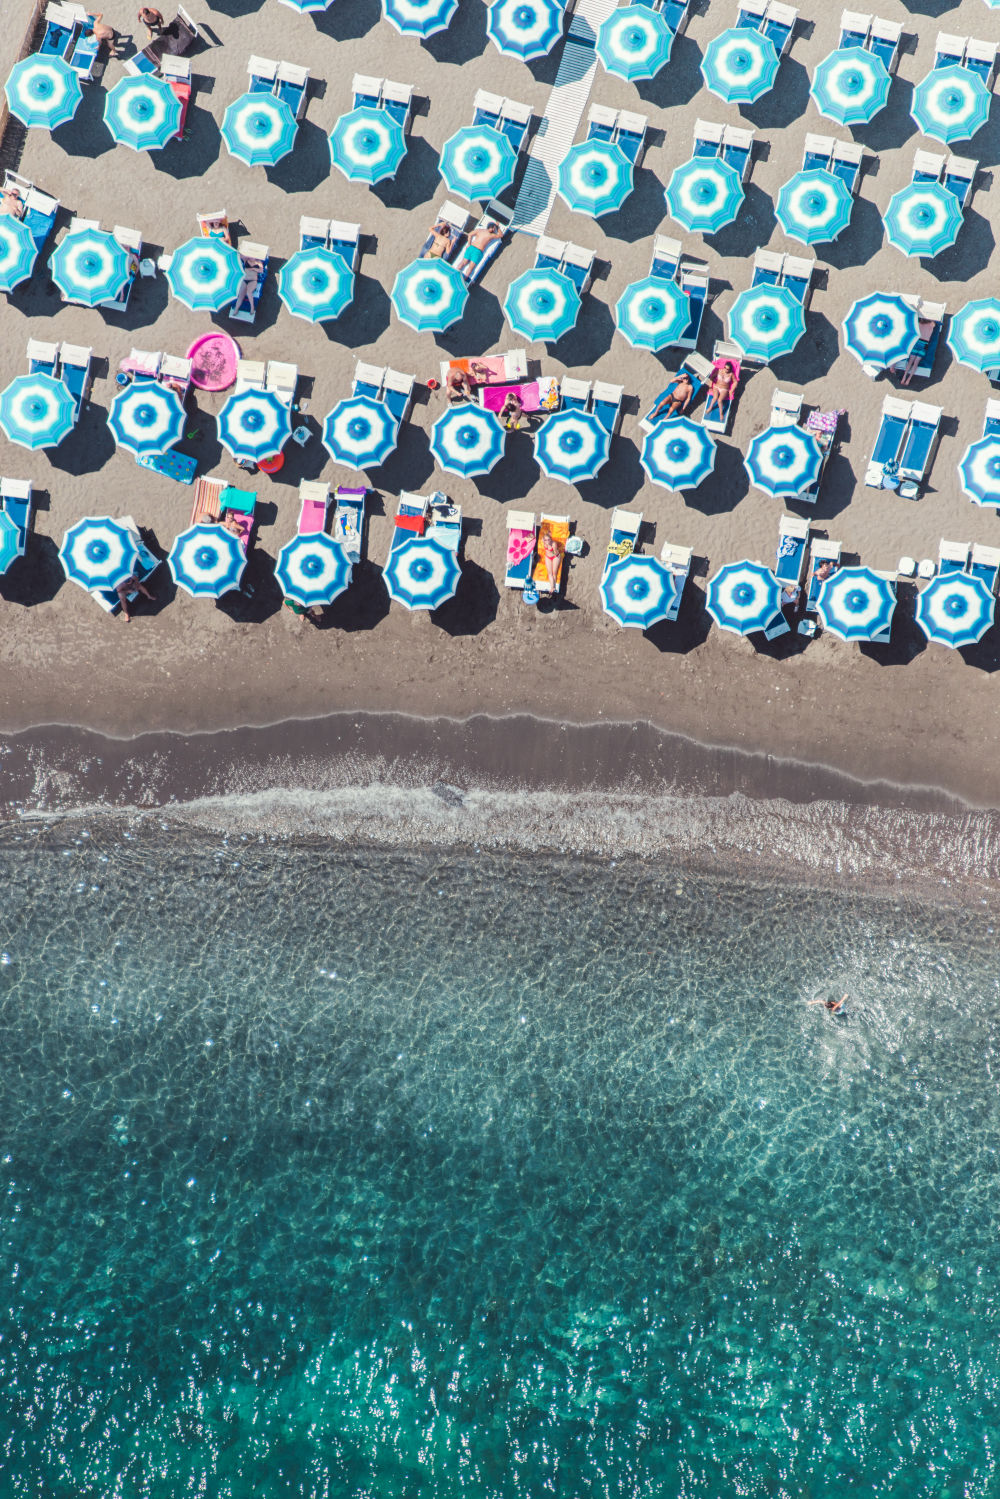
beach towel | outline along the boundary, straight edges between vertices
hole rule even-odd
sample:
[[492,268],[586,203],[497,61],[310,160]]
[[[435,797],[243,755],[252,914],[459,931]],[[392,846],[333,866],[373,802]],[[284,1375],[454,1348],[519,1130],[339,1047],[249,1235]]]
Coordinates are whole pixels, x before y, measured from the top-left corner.
[[807,430],[816,433],[826,433],[831,435],[835,433],[840,416],[846,413],[846,408],[826,411],[813,411],[808,415],[805,425]]
[[508,569],[516,568],[534,550],[535,542],[535,534],[534,529],[511,529],[508,536],[508,549],[507,553]]
[[[541,592],[555,592],[561,584],[565,559],[565,548],[569,535],[570,529],[568,520],[544,518],[539,526],[537,546],[537,557],[532,573],[532,578]],[[553,585],[545,559],[545,536],[551,536],[559,548],[560,554],[557,576]]]

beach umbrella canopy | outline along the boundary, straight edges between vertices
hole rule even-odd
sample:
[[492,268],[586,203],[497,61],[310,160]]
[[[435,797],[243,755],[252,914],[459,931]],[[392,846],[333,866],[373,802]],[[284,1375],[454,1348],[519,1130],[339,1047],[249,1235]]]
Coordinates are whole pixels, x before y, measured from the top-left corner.
[[352,565],[341,543],[325,532],[296,535],[281,548],[275,568],[275,576],[286,598],[305,609],[331,603],[345,591],[351,580]]
[[334,0],[283,0],[283,2],[301,14],[321,13],[327,11]]
[[571,210],[597,217],[619,210],[633,189],[633,165],[618,145],[603,140],[587,140],[572,146],[559,165],[558,192]]
[[608,460],[610,453],[610,435],[594,413],[568,408],[548,417],[535,436],[535,455],[542,472],[549,477],[577,484],[593,478]]
[[229,105],[225,112],[221,133],[230,155],[250,166],[274,166],[292,150],[298,128],[294,113],[286,101],[274,95],[248,91]]
[[849,225],[853,206],[853,198],[845,183],[831,172],[824,169],[811,169],[798,172],[780,188],[775,211],[776,217],[787,235],[808,245],[835,240]]
[[995,599],[986,584],[979,578],[964,572],[951,572],[934,577],[920,593],[916,607],[916,620],[928,640],[954,648],[972,645],[982,638],[994,621]]
[[109,518],[86,517],[71,527],[65,534],[59,554],[66,577],[88,590],[115,588],[131,576],[138,559],[138,550],[134,536],[126,526]]
[[948,345],[959,362],[981,372],[1000,368],[1000,300],[990,297],[969,302],[952,318],[947,337]]
[[336,319],[352,301],[355,288],[354,273],[340,254],[319,245],[296,251],[279,271],[279,296],[292,315],[314,323]]
[[536,267],[524,273],[511,283],[504,302],[505,315],[513,331],[531,340],[554,341],[561,337],[575,325],[581,306],[580,293],[571,278],[556,270]]
[[383,402],[367,396],[356,396],[339,401],[324,422],[323,442],[334,461],[356,470],[378,467],[395,448],[398,438],[398,424],[389,407]]
[[805,330],[803,306],[785,286],[760,285],[741,292],[728,313],[729,337],[747,357],[768,361],[792,352]]
[[239,537],[221,525],[199,522],[176,536],[168,557],[169,569],[177,585],[195,597],[217,598],[238,587],[246,564],[246,557]]
[[291,434],[290,410],[275,392],[245,389],[235,393],[228,398],[218,415],[217,422],[219,440],[236,459],[255,462],[278,454]]
[[474,125],[461,128],[443,145],[439,162],[439,172],[448,190],[470,200],[485,201],[502,192],[513,181],[517,163],[517,154],[508,138],[500,131],[489,125]]
[[385,19],[403,35],[411,35],[424,39],[447,28],[458,8],[458,0],[383,0],[383,12]]
[[25,224],[10,214],[2,214],[0,218],[0,291],[9,292],[31,275],[38,251],[30,232]]
[[662,277],[650,275],[628,286],[615,307],[617,328],[633,347],[656,351],[678,340],[690,324],[692,315],[688,299],[677,284]]
[[411,536],[402,541],[394,548],[384,569],[383,576],[389,596],[411,610],[438,608],[455,594],[460,577],[460,568],[457,557],[449,547],[432,536]]
[[841,568],[821,583],[817,599],[817,611],[824,626],[833,634],[846,641],[868,640],[883,632],[891,622],[896,602],[895,590],[889,581],[880,577],[871,568],[852,566]]
[[744,560],[722,566],[708,585],[706,605],[709,615],[722,628],[743,636],[766,628],[781,610],[781,587],[773,572],[756,562]]
[[96,229],[78,229],[67,234],[52,254],[50,262],[50,275],[66,299],[93,307],[116,298],[129,280],[129,260],[127,252],[110,233]]
[[962,490],[979,506],[1000,506],[1000,434],[987,434],[968,447],[959,465],[959,471]]
[[962,212],[956,196],[940,183],[910,183],[893,195],[884,216],[886,236],[890,244],[909,256],[933,258],[955,242],[962,224]]
[[193,311],[216,311],[233,302],[243,281],[243,269],[237,250],[219,238],[198,236],[188,240],[175,251],[166,274],[172,293]]
[[469,292],[468,285],[456,267],[443,259],[417,259],[397,274],[391,295],[392,304],[400,320],[417,331],[442,332],[458,320],[464,312]]
[[988,122],[991,95],[981,77],[970,69],[956,64],[931,70],[914,89],[911,116],[924,134],[946,145],[969,139]]
[[780,59],[773,42],[761,32],[747,27],[734,27],[724,31],[709,42],[701,62],[701,70],[707,89],[728,103],[753,103],[773,87],[778,71]]
[[788,423],[770,427],[751,440],[744,462],[747,473],[755,487],[774,497],[800,495],[817,481],[822,466],[823,452],[815,436],[799,426]]
[[816,67],[810,92],[820,114],[842,125],[868,124],[887,103],[891,80],[883,61],[873,52],[856,46],[834,50]]
[[889,367],[907,358],[919,339],[919,319],[915,307],[898,295],[874,291],[855,301],[849,310],[843,324],[845,347],[863,364]]
[[684,416],[661,421],[645,438],[640,457],[641,464],[651,481],[673,491],[694,489],[713,471],[716,457],[716,445],[710,433],[701,425]]
[[176,391],[154,380],[134,381],[116,394],[111,404],[108,423],[117,444],[136,456],[159,456],[168,451],[183,436],[186,414],[181,399]]
[[439,467],[464,477],[490,472],[503,455],[505,448],[505,432],[495,412],[473,405],[460,405],[447,410],[433,425],[430,445],[431,451]]
[[107,94],[104,111],[105,122],[115,141],[137,151],[161,149],[180,131],[182,109],[181,102],[164,79],[150,73],[122,77]]
[[76,406],[72,396],[63,382],[44,373],[17,376],[0,395],[0,426],[10,441],[32,450],[57,446],[73,428],[76,418]]
[[674,34],[663,13],[640,3],[614,10],[599,26],[595,50],[606,71],[627,81],[651,80],[670,60]]
[[526,61],[547,54],[561,37],[564,23],[564,10],[560,0],[495,0],[489,7],[487,21],[487,33],[500,52]]
[[26,126],[52,130],[72,120],[82,99],[82,92],[78,75],[62,58],[34,54],[15,64],[5,84],[5,91],[11,114]]
[[623,627],[645,630],[667,616],[676,598],[676,583],[670,571],[656,557],[633,554],[613,563],[606,569],[600,585],[600,591],[605,611]]
[[19,529],[17,525],[6,511],[0,511],[0,575],[5,574],[16,558],[21,554],[21,538]]
[[695,157],[675,169],[664,194],[669,215],[688,231],[713,234],[736,218],[745,196],[739,174],[733,166],[719,158]]
[[368,106],[360,106],[340,117],[329,137],[331,162],[348,180],[374,185],[387,178],[394,177],[406,153],[406,139],[401,122],[386,111]]

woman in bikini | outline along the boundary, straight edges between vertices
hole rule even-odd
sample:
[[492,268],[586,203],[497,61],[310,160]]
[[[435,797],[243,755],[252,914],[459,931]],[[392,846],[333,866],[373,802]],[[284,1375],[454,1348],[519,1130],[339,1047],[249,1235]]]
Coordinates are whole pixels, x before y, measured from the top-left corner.
[[731,398],[735,385],[735,371],[728,360],[717,367],[707,384],[707,395],[704,415],[708,416],[714,401],[721,419],[724,414],[724,405]]

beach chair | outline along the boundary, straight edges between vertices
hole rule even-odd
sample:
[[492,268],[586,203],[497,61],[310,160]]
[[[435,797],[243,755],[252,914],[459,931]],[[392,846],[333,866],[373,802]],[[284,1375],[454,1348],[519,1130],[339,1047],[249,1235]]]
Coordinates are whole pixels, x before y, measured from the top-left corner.
[[333,536],[342,546],[349,560],[354,564],[361,560],[367,490],[363,488],[338,487],[333,522]]
[[602,576],[606,576],[610,567],[630,556],[638,550],[638,542],[643,520],[643,512],[637,512],[618,507],[613,511],[611,519],[611,531],[607,553],[605,559]]
[[781,517],[779,524],[779,535],[774,573],[780,583],[802,586],[808,564],[810,524],[808,520],[786,514]]
[[992,89],[998,49],[995,43],[981,41],[970,38],[967,43],[964,61],[964,66],[979,76],[987,88]]
[[801,502],[812,503],[817,500],[826,466],[835,444],[838,423],[841,412],[836,409],[824,411],[816,409],[810,412],[806,419],[805,428],[817,440],[822,452],[822,459],[819,473],[813,483],[797,497]]
[[533,114],[532,107],[506,98],[503,100],[498,129],[507,137],[516,153],[520,155],[530,130]]
[[32,237],[37,249],[42,250],[54,229],[60,201],[42,192],[28,179],[9,169],[4,172],[3,185],[5,191],[13,190],[19,193],[25,206],[22,220]]
[[[1000,435],[1000,400],[991,399],[986,402],[984,415],[983,436]],[[987,372],[992,374],[1000,372]]]
[[709,431],[727,433],[739,384],[744,356],[734,344],[724,341],[717,341],[714,347],[709,382],[715,370],[728,363],[733,372],[733,379],[728,397],[724,402],[721,411],[714,402],[710,412],[703,406],[701,414],[701,422]]
[[192,381],[192,360],[186,357],[164,354],[161,359],[158,375],[160,382],[175,391],[184,403],[190,390]]
[[612,439],[616,436],[621,422],[624,387],[602,381],[596,381],[593,386],[592,411]]
[[278,66],[277,61],[251,55],[247,64],[247,72],[249,76],[248,92],[270,94],[274,92],[277,78]]
[[201,236],[218,238],[229,244],[233,243],[230,225],[227,210],[223,210],[202,214],[197,214],[196,218]]
[[751,287],[766,286],[776,286],[780,284],[784,258],[783,254],[765,249],[759,249],[755,252]]
[[992,594],[996,595],[998,580],[1000,573],[1000,549],[974,542],[971,549],[969,572],[984,583]]
[[161,76],[166,80],[171,90],[181,104],[181,114],[178,129],[173,138],[179,140],[184,138],[187,116],[192,96],[192,74],[191,63],[187,57],[163,56],[160,67]]
[[298,534],[312,534],[325,532],[327,523],[327,516],[330,499],[330,487],[328,482],[309,480],[302,480],[299,486],[300,510],[297,528]]
[[675,586],[675,593],[666,615],[667,621],[676,621],[679,615],[684,589],[690,574],[693,557],[693,548],[666,542],[661,548],[660,559],[668,568],[674,580]]
[[436,492],[429,497],[427,535],[432,536],[441,544],[457,555],[461,544],[462,524],[462,508],[441,492]]
[[[679,367],[678,375],[682,372],[687,374],[691,382],[693,392],[689,405],[683,415],[690,416],[697,402],[698,397],[712,371],[712,364],[702,356],[692,352],[686,356]],[[652,413],[663,399],[670,394],[676,383],[677,375],[656,395],[648,411],[638,424],[643,432],[650,433],[666,418],[662,417],[652,420]]]
[[221,518],[220,496],[226,485],[224,480],[218,477],[202,475],[195,481],[190,525],[217,523]]
[[33,494],[31,481],[2,477],[0,481],[0,507],[18,529],[17,556],[23,556],[26,551],[28,534],[31,523],[33,507]]
[[[535,563],[532,572],[532,578],[539,594],[553,595],[560,590],[565,580],[566,568],[566,543],[570,535],[570,518],[566,516],[543,515],[540,519]],[[559,558],[554,581],[550,576],[544,551],[546,537],[550,537],[559,551]]]
[[251,286],[251,306],[241,305],[238,311],[236,300],[230,308],[228,315],[231,319],[249,324],[255,321],[263,289],[269,270],[269,247],[260,243],[244,240],[238,251],[247,276],[251,275],[251,268],[247,265],[250,258],[260,262],[261,269],[252,272],[256,277]]
[[404,85],[384,80],[382,86],[381,107],[390,115],[398,121],[405,134],[409,129],[412,112],[414,90],[412,85]]
[[840,27],[839,49],[854,47],[865,49],[868,44],[871,24],[873,17],[868,14],[851,12],[846,10],[842,12]]
[[296,120],[301,120],[305,110],[308,82],[311,71],[306,67],[285,62],[278,62],[273,93],[287,104]]
[[534,560],[537,534],[537,526],[534,513],[517,510],[510,510],[507,517],[507,538],[505,587],[523,589],[530,578]]
[[91,379],[92,349],[63,343],[60,352],[60,376],[74,400],[78,419],[84,402],[88,395]]
[[127,310],[133,286],[139,274],[142,248],[141,232],[115,224],[112,231],[114,239],[126,250],[128,261],[128,278],[118,295],[99,304],[103,308],[113,311],[122,312]]
[[907,481],[914,487],[912,491],[904,484],[900,486],[900,492],[909,497],[915,497],[917,486],[921,485],[927,477],[940,433],[942,409],[919,402],[912,402],[910,412],[908,428],[899,459],[899,473],[902,480]]
[[576,286],[582,296],[589,288],[592,280],[595,261],[595,252],[568,242],[564,248],[562,270]]
[[960,543],[952,542],[942,539],[939,546],[938,574],[943,575],[964,572],[968,569],[971,553],[971,543]]
[[682,245],[679,239],[663,235],[655,235],[649,274],[663,279],[672,281],[677,278],[680,266],[682,253]]
[[383,385],[386,373],[386,368],[372,365],[359,361],[356,365],[352,385],[352,395],[366,397],[373,400],[381,400]]
[[427,498],[410,492],[403,492],[400,496],[390,546],[390,555],[406,540],[413,535],[424,536],[427,526],[427,515],[429,503]]
[[679,268],[678,281],[681,291],[687,296],[690,312],[690,319],[685,329],[676,341],[678,347],[692,349],[696,348],[709,295],[709,270],[706,262],[685,258]]
[[235,517],[240,527],[240,540],[243,552],[247,555],[253,542],[257,497],[256,492],[243,490],[231,485],[225,485],[218,496],[219,518],[228,512]]
[[901,23],[874,17],[871,24],[867,49],[880,58],[891,77],[895,73],[901,49],[902,27]]
[[886,397],[883,401],[880,421],[864,483],[869,487],[881,488],[887,471],[898,470],[899,459],[908,428],[911,403],[892,397]]
[[962,66],[964,59],[966,38],[944,33],[938,33],[935,44],[934,68],[938,69],[949,66]]
[[123,361],[120,367],[123,372],[130,373],[136,383],[143,381],[156,381],[159,376],[163,355],[158,351],[145,351],[132,348],[126,361]]
[[45,11],[45,27],[38,50],[39,56],[65,58],[72,45],[76,28],[76,20],[72,13],[64,6],[57,4],[49,4]]
[[376,109],[380,107],[381,101],[383,80],[365,75],[355,74],[352,81],[352,87],[353,109],[363,107]]
[[720,155],[725,162],[736,170],[742,181],[746,181],[750,173],[754,140],[755,134],[753,130],[728,125],[723,128]]
[[328,246],[330,250],[340,255],[351,270],[356,270],[358,263],[360,251],[361,224],[343,221],[330,220],[328,228]]
[[[137,560],[132,572],[144,585],[155,572],[161,561],[145,546],[138,527],[132,516],[120,517],[119,523],[131,534],[137,549]],[[122,606],[121,600],[116,589],[103,590],[95,589],[90,591],[92,596],[105,611],[114,616],[121,612]],[[128,602],[133,603],[140,595],[138,589],[131,589],[126,595]]]
[[975,176],[978,169],[978,162],[969,159],[952,156],[947,159],[942,178],[942,185],[954,194],[963,212],[972,195]]
[[567,410],[587,411],[589,409],[592,386],[592,381],[582,381],[576,378],[564,375],[560,382],[560,405],[562,409]]
[[299,370],[296,364],[273,360],[269,360],[266,365],[264,389],[277,395],[286,407],[293,408],[299,376]]
[[[889,620],[884,628],[879,632],[871,637],[872,643],[889,644],[891,639],[892,626],[896,609],[894,604]],[[897,574],[877,569],[873,569],[876,576],[885,580],[890,586],[895,597],[897,585]]]
[[497,95],[483,89],[478,89],[474,97],[473,106],[473,125],[484,125],[494,129],[499,129],[503,108],[505,101],[503,96]]
[[440,384],[445,387],[449,374],[454,370],[461,370],[473,386],[485,386],[493,384],[513,384],[527,380],[527,359],[525,349],[514,349],[500,355],[487,355],[480,357],[469,357],[440,361]]
[[200,38],[199,29],[183,6],[178,3],[174,19],[169,23],[164,32],[153,40],[130,60],[135,70],[143,72],[156,72],[166,56],[184,56]]
[[[839,569],[842,549],[842,543],[824,538],[811,540],[810,549],[811,572],[804,602],[805,616],[814,616],[823,579],[817,577],[817,570],[830,563],[829,576]],[[816,634],[817,624],[815,618],[803,617],[798,623],[798,633],[810,636]]]
[[928,323],[933,325],[926,337],[920,339],[905,359],[890,367],[890,372],[897,373],[903,372],[913,357],[918,355],[918,362],[910,375],[928,379],[932,372],[941,336],[947,304],[926,301],[916,294],[901,294],[902,298],[916,311],[921,324]]
[[[451,240],[443,258],[449,261],[454,261],[459,247],[472,221],[472,215],[468,210],[460,207],[448,199],[435,213],[433,221],[435,225],[443,221],[449,226]],[[418,254],[418,258],[425,258],[431,251],[426,239]]]
[[100,45],[94,34],[91,17],[80,7],[81,12],[85,19],[77,25],[70,43],[64,56],[70,67],[80,77],[81,82],[93,81],[98,63]]
[[266,366],[264,361],[245,359],[241,357],[237,359],[236,369],[235,394],[247,390],[264,391],[266,381]]
[[476,228],[482,228],[491,222],[498,224],[503,232],[488,244],[480,259],[469,272],[463,273],[468,284],[473,285],[480,280],[488,265],[508,240],[510,227],[513,217],[513,210],[493,199],[488,202]]
[[28,370],[30,374],[41,374],[58,379],[58,367],[61,348],[61,343],[29,339],[27,345]]
[[587,139],[603,141],[617,145],[628,160],[638,166],[644,143],[648,117],[627,111],[620,111],[596,105],[591,107],[588,116]]
[[300,250],[323,249],[328,248],[330,235],[330,220],[317,218],[309,216],[300,216],[299,245]]
[[400,427],[407,419],[412,406],[415,377],[387,368],[384,373],[382,392],[382,399]]
[[771,400],[770,423],[772,427],[782,425],[797,425],[800,419],[803,401],[802,392],[790,392],[777,389],[773,392]]
[[796,8],[771,0],[743,0],[738,13],[736,26],[758,30],[770,39],[779,57],[783,56],[789,49],[798,14]]

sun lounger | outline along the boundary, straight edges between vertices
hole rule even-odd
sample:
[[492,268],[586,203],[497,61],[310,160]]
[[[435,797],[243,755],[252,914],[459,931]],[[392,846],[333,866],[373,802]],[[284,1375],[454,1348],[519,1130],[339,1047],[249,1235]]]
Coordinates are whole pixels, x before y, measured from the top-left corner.
[[505,581],[505,587],[523,589],[530,578],[534,560],[537,532],[537,527],[534,513],[517,510],[510,510],[507,519],[507,543]]
[[330,220],[306,216],[301,216],[300,221],[300,232],[299,249],[303,250],[328,248],[330,236]]
[[128,258],[128,278],[118,296],[98,304],[108,310],[123,312],[127,309],[133,286],[139,274],[142,248],[141,232],[115,224],[112,232],[115,239],[126,251]]
[[178,5],[176,15],[163,32],[145,47],[131,60],[141,72],[156,72],[165,56],[184,56],[201,36],[198,28],[182,5]]
[[9,169],[4,171],[3,186],[5,191],[15,190],[26,204],[22,220],[28,230],[38,250],[42,250],[53,231],[60,202],[41,191],[28,179]]
[[[879,632],[871,637],[872,643],[885,644],[890,644],[892,628],[895,612],[895,604],[887,625]],[[877,577],[884,579],[889,584],[894,595],[896,594],[897,574],[877,569],[873,569]]]
[[[119,524],[125,527],[132,536],[137,548],[137,560],[132,572],[144,585],[160,565],[160,560],[143,543],[139,529],[131,515],[119,518]],[[121,611],[122,605],[121,600],[116,589],[100,590],[90,590],[92,596],[107,613],[115,616]],[[138,588],[128,591],[127,598],[130,604],[140,597]]]
[[144,351],[133,348],[127,359],[121,363],[120,368],[122,372],[131,374],[135,382],[143,380],[156,381],[159,377],[163,354],[158,351]]
[[692,349],[696,348],[709,293],[709,279],[707,263],[685,260],[680,267],[679,285],[688,300],[690,311],[690,319],[686,327],[676,342],[678,347]]
[[942,32],[937,35],[935,46],[934,67],[936,69],[948,66],[961,66],[964,58],[966,39]]
[[218,522],[221,518],[220,496],[226,485],[223,479],[210,476],[200,476],[195,483],[190,525]]
[[941,184],[954,194],[963,210],[967,205],[972,195],[975,176],[978,169],[978,162],[969,159],[952,156],[947,159]]
[[[228,314],[231,319],[250,324],[255,321],[263,289],[269,270],[269,246],[244,240],[240,248],[239,255],[245,271],[245,283],[251,290],[251,306],[247,307],[244,300],[238,311],[236,301],[231,307]],[[261,269],[251,268],[247,262],[252,259],[261,263]],[[249,278],[252,274],[255,278],[251,284]]]
[[[537,558],[532,573],[532,578],[539,593],[552,595],[559,591],[565,578],[566,562],[565,546],[570,534],[570,520],[568,516],[541,515],[537,547]],[[556,577],[554,582],[550,577],[546,563],[544,549],[547,537],[551,537],[555,544],[560,550]]]
[[801,585],[804,579],[808,561],[810,524],[808,520],[789,515],[783,515],[779,523],[779,536],[774,573],[780,583]]
[[863,49],[867,47],[869,38],[870,28],[873,17],[868,14],[850,12],[846,10],[842,13],[840,35],[838,46],[840,49],[855,47]]
[[[433,225],[443,222],[449,226],[450,242],[442,257],[453,262],[457,257],[457,251],[468,230],[472,220],[472,214],[466,209],[462,208],[451,201],[447,199],[434,215]],[[418,258],[426,258],[431,254],[433,235],[429,233],[418,253]]]
[[972,576],[978,577],[987,587],[992,594],[996,594],[998,579],[1000,575],[1000,549],[978,543],[972,545],[969,570]]
[[53,343],[30,339],[27,345],[28,368],[30,374],[43,374],[54,378],[58,378],[58,366],[61,347],[60,343]]
[[23,556],[26,550],[28,533],[30,528],[33,508],[33,495],[31,481],[2,477],[0,481],[0,507],[18,529],[17,555]]
[[939,553],[938,574],[943,575],[966,571],[969,565],[971,553],[971,543],[960,543],[952,542],[942,539],[939,546]]
[[404,85],[384,80],[382,86],[381,107],[399,122],[405,132],[409,130],[414,93],[413,85]]
[[432,536],[441,544],[457,554],[461,544],[462,518],[461,508],[442,493],[437,492],[429,498],[427,535]]
[[352,564],[360,561],[363,543],[365,510],[367,492],[365,488],[338,487],[336,494],[336,504],[333,522],[333,536],[342,546]]
[[175,390],[183,402],[186,398],[191,386],[192,360],[185,357],[164,354],[160,362],[159,379],[161,383]]
[[800,501],[810,503],[817,499],[827,463],[835,445],[838,422],[841,412],[835,409],[824,411],[815,408],[808,415],[804,427],[817,440],[822,452],[822,458],[820,470],[815,481],[798,496]]
[[784,424],[797,425],[800,419],[803,401],[802,392],[788,392],[777,389],[772,393],[771,404],[770,423],[772,427]]
[[682,248],[681,241],[670,236],[658,235],[654,239],[653,251],[651,257],[650,274],[666,280],[674,280],[677,276],[681,262]]
[[77,27],[65,55],[65,59],[73,71],[80,77],[81,81],[93,81],[98,63],[100,44],[94,34],[91,18],[87,16],[85,22]]
[[908,427],[911,403],[887,396],[883,401],[881,417],[865,482],[870,487],[882,487],[886,470],[897,466]]
[[697,157],[720,157],[736,170],[742,182],[749,176],[755,131],[730,125],[722,126],[699,119],[695,123],[693,155]]
[[930,468],[933,455],[940,433],[941,408],[918,402],[912,402],[908,430],[899,459],[899,471],[901,478],[919,485],[924,481]]
[[46,7],[46,23],[38,51],[40,56],[64,58],[72,44],[75,30],[75,19],[59,5],[51,4]]
[[[198,480],[199,485],[205,481],[213,487],[205,492],[206,513],[198,516],[199,520],[219,520],[228,512],[237,520],[240,530],[240,542],[245,554],[249,552],[252,542],[255,523],[256,492],[244,490],[217,480],[204,481]],[[195,510],[198,506],[198,491],[196,487]],[[215,509],[214,516],[207,512],[212,505]],[[197,523],[193,510],[191,524]],[[215,484],[219,486],[217,492],[213,492]]]
[[914,160],[911,172],[911,181],[919,184],[939,182],[946,162],[945,156],[940,154],[921,150],[917,150],[914,154]]
[[200,236],[218,238],[229,244],[233,243],[227,210],[223,209],[212,213],[196,215]]
[[465,373],[473,387],[495,383],[510,383],[527,379],[527,369],[526,350],[517,348],[502,355],[490,355],[479,357],[470,357],[442,361],[440,365],[440,382],[443,388],[451,371],[459,370]]
[[617,145],[629,161],[638,166],[644,142],[648,120],[646,116],[596,105],[591,107],[588,116],[587,139],[601,141]]
[[488,265],[508,240],[510,224],[513,218],[513,210],[493,199],[488,202],[482,215],[475,228],[480,229],[492,222],[499,225],[503,232],[488,243],[479,260],[470,271],[463,273],[468,284],[473,286],[481,279]]
[[666,542],[661,548],[660,559],[668,568],[674,580],[675,586],[675,593],[666,615],[667,621],[676,621],[679,615],[684,589],[690,573],[693,557],[692,548]]
[[986,402],[984,417],[983,436],[1000,434],[1000,400],[991,399]]
[[905,359],[890,367],[891,373],[903,373],[914,355],[919,356],[917,364],[911,372],[911,377],[929,378],[932,372],[941,336],[947,304],[929,302],[915,294],[901,294],[903,299],[916,311],[921,324],[928,323],[934,325],[926,337],[919,339]]
[[268,360],[266,365],[265,382],[265,389],[277,395],[284,405],[291,408],[294,404],[299,375],[298,365],[272,360]]
[[992,88],[998,48],[995,43],[969,39],[966,45],[964,66],[979,76],[988,90]]
[[295,119],[300,121],[305,111],[308,82],[310,73],[307,67],[280,61],[277,66],[275,83],[273,89],[274,95],[287,103]]
[[591,381],[584,381],[568,376],[563,376],[560,385],[560,399],[562,408],[568,410],[587,411],[589,407],[592,385]]
[[507,136],[516,153],[521,151],[532,117],[532,108],[480,88],[474,98],[473,125],[485,125]]
[[415,377],[388,368],[385,372],[381,397],[400,426],[407,419],[412,405]]
[[363,107],[372,108],[380,108],[383,80],[356,73],[352,81],[353,108]]
[[73,398],[76,406],[76,419],[78,419],[89,390],[91,375],[92,349],[63,343],[60,352],[60,376]]
[[637,549],[644,513],[631,511],[623,508],[615,508],[611,518],[611,532],[602,575],[606,575],[611,566],[633,554]]
[[427,528],[427,515],[429,503],[427,498],[410,492],[403,492],[400,496],[390,547],[390,555],[405,540],[414,535],[423,536]]
[[185,131],[187,115],[192,95],[192,72],[190,60],[186,58],[167,55],[162,59],[160,69],[161,75],[167,82],[172,92],[181,104],[181,114],[178,129],[173,139],[183,139]]
[[653,420],[652,413],[664,398],[671,393],[681,372],[687,373],[693,388],[690,403],[682,415],[691,416],[697,401],[698,396],[712,372],[712,367],[708,360],[696,353],[691,353],[682,361],[677,374],[655,397],[646,415],[641,419],[639,424],[642,431],[649,433],[665,418],[661,416]]
[[360,249],[361,224],[331,220],[329,226],[328,247],[334,252],[340,255],[351,270],[356,270],[358,262]]
[[727,432],[741,375],[743,357],[739,349],[733,344],[723,341],[717,341],[714,348],[710,374],[706,383],[710,383],[713,373],[727,363],[731,368],[734,376],[728,397],[724,402],[721,411],[714,401],[710,412],[707,407],[702,408],[701,423],[712,432]]
[[611,438],[616,437],[621,421],[624,386],[598,381],[593,386],[592,411]]
[[236,368],[235,393],[239,393],[245,390],[256,390],[261,391],[265,389],[266,375],[266,366],[264,361],[252,360],[238,358]]
[[330,499],[330,483],[310,480],[302,480],[299,486],[300,508],[297,530],[299,534],[311,534],[320,533],[326,530],[327,516]]
[[352,382],[352,395],[365,397],[374,400],[381,399],[383,385],[386,373],[386,367],[378,367],[358,360]]

